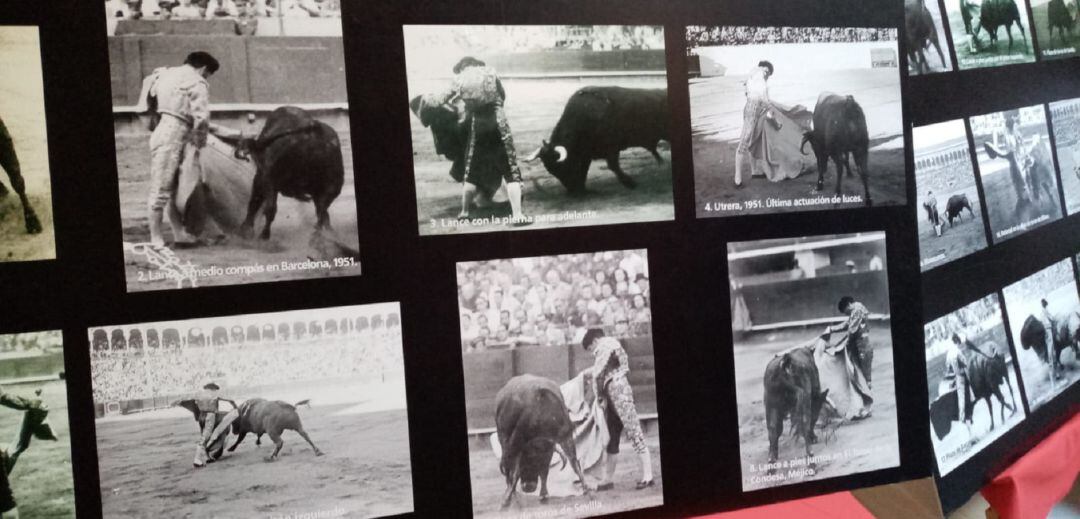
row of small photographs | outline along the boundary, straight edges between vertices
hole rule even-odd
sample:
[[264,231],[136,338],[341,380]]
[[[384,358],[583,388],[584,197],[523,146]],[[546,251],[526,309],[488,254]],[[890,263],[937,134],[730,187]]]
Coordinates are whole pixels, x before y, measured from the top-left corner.
[[967,124],[960,119],[914,128],[913,141],[918,210],[917,215],[921,270],[926,271],[1062,218],[1080,211],[1080,98],[1039,105],[968,117]]
[[[234,37],[252,49],[244,53],[205,53],[207,34],[186,34],[183,20],[160,20],[161,35],[125,29],[123,19],[109,38],[109,62],[121,71],[111,76],[126,285],[131,292],[360,274],[360,267],[351,145],[340,19],[326,17],[303,24],[257,28],[315,42],[298,54],[265,51],[264,46],[289,46],[289,38]],[[659,26],[469,26],[403,26],[419,230],[422,235],[674,220],[664,28]],[[695,170],[700,215],[715,216],[904,204],[906,200],[897,30],[866,28],[688,27]],[[866,123],[852,137],[852,161],[862,178],[840,182],[853,171],[845,160],[846,175],[828,176],[828,157],[838,145],[811,131],[814,117],[848,117]],[[304,150],[298,158],[319,175],[305,181],[268,158],[275,147]],[[178,118],[172,112],[177,85],[202,91],[209,104],[196,103]],[[186,123],[211,120],[204,147],[185,144],[193,130]],[[314,90],[280,77],[321,77],[326,87]],[[46,142],[20,131],[15,142]],[[147,52],[124,52],[126,43],[139,43]],[[19,55],[39,61],[35,47]],[[595,159],[606,160],[588,180]],[[48,187],[47,167],[41,167],[40,181]]]
[[924,326],[931,437],[939,474],[944,477],[1021,422],[1029,412],[1034,412],[1080,379],[1080,297],[1071,259],[1066,259],[1004,288],[1000,294],[993,293],[930,322]]
[[1080,55],[1080,36],[1075,29],[1080,22],[1080,10],[1075,2],[1061,0],[905,0],[905,24],[909,74],[918,75],[953,71],[957,66],[961,70],[1036,62],[1036,47],[1040,60],[1062,59]]
[[729,244],[727,257],[731,299],[731,317],[742,486],[746,491],[887,469],[900,465],[894,362],[894,338],[892,332],[885,235],[881,232],[777,239]]

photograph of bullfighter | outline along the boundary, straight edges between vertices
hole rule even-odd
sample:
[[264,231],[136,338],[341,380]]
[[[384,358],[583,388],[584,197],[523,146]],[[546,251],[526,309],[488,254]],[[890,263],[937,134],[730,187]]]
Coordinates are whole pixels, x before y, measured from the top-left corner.
[[865,28],[725,27],[687,27],[690,100],[697,216],[702,217],[854,208],[906,204],[905,165],[897,30]]
[[1034,33],[1038,31],[1033,29],[1028,17],[1028,5],[1026,0],[944,0],[946,16],[949,22],[952,45],[960,70],[1034,62],[1036,58],[1033,48]]
[[905,0],[905,47],[908,57],[909,74],[916,75],[950,71],[954,69],[947,45],[948,41],[946,34],[939,0]]
[[1003,289],[1004,301],[1027,399],[1032,412],[1068,388],[1080,378],[1080,306],[1080,299],[1071,259],[1065,259]]
[[56,259],[55,240],[42,73],[38,28],[34,26],[0,26],[0,68],[5,72],[0,79],[0,168],[3,172],[0,176],[0,262],[47,260]]
[[1020,393],[1017,363],[1010,349],[999,298],[996,292],[925,324],[924,329],[928,389],[932,439],[939,475],[945,476],[1024,419],[1025,415]]
[[400,313],[398,303],[376,304],[121,325],[90,329],[91,366],[101,497],[104,517],[231,517],[324,515],[328,517],[378,517],[413,512],[413,497]]
[[341,21],[335,16],[269,18],[228,13],[208,20],[183,17],[117,19],[108,36],[114,127],[126,284],[129,292],[360,275],[356,200]]
[[921,269],[925,271],[945,264],[987,247],[986,229],[964,119],[950,121],[913,128],[913,140],[917,202],[917,219]]
[[660,506],[663,502],[656,373],[654,367],[647,251],[629,250],[457,263],[473,516],[520,518],[554,514],[564,517],[587,517]]
[[729,243],[727,255],[731,301],[734,364],[739,425],[742,490],[749,491],[872,471],[899,466],[899,454],[888,280],[885,257],[885,233],[868,233],[791,238]]
[[0,514],[4,519],[24,517],[72,518],[76,516],[66,384],[64,374],[63,339],[60,331],[0,335],[0,439],[4,443],[0,448]]
[[1069,99],[1049,104],[1054,147],[1057,156],[1066,212],[1071,215],[1080,213],[1080,99]]
[[1043,104],[971,117],[969,121],[975,147],[978,178],[982,185],[988,215],[992,242],[998,243],[1063,217],[1058,183],[1058,176],[1052,154],[1050,137]]
[[655,26],[491,26],[407,25],[403,26],[418,224],[420,235],[486,232],[670,220],[674,218],[669,137],[669,116],[663,27]]
[[1080,54],[1080,15],[1076,0],[1030,0],[1034,27],[1033,31],[1038,44],[1040,57],[1044,59],[1057,59],[1074,57]]

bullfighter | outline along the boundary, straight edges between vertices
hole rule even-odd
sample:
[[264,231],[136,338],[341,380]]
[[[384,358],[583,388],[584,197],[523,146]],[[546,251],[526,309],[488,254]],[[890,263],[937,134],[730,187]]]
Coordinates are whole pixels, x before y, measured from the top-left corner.
[[195,400],[202,423],[202,429],[193,465],[197,468],[203,467],[210,458],[207,448],[211,441],[211,437],[217,425],[217,416],[220,402],[227,402],[235,409],[239,409],[235,401],[219,396],[220,387],[215,383],[211,382],[203,386],[203,394]]
[[[837,307],[840,312],[845,314],[849,317],[843,322],[826,328],[826,333],[846,332],[846,337],[831,350],[835,350],[845,347],[852,364],[858,368],[867,382],[867,386],[872,388],[871,380],[873,349],[869,339],[869,325],[868,321],[869,313],[867,307],[850,296],[843,296],[839,301]],[[867,417],[869,414],[869,408],[867,408]]]
[[210,123],[208,79],[219,69],[219,62],[209,53],[197,51],[189,54],[181,66],[156,69],[144,82],[144,97],[156,100],[156,111],[161,116],[154,127],[150,139],[150,187],[148,199],[148,215],[151,244],[163,247],[162,223],[166,208],[176,247],[197,245],[197,239],[184,229],[181,215],[173,200],[179,168],[183,160],[198,160],[196,152],[206,144]]

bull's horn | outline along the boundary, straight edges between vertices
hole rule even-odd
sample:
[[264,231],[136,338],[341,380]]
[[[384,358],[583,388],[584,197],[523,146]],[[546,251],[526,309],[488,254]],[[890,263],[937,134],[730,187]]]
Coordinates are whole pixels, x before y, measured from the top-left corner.
[[561,163],[565,161],[567,157],[568,153],[564,146],[556,146],[554,149],[558,155],[557,162]]
[[526,162],[531,162],[536,160],[539,156],[543,148],[541,147],[539,148],[538,148],[532,153],[522,159]]

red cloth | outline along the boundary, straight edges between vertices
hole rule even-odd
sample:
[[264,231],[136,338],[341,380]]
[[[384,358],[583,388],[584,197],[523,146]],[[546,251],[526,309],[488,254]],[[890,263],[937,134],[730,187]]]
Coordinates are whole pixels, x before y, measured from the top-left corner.
[[1052,507],[1069,492],[1080,470],[1080,414],[1076,414],[1059,429],[1033,448],[981,490],[982,495],[998,514],[1005,519],[1045,518]]
[[874,519],[873,515],[863,507],[849,491],[824,495],[735,511],[703,516],[697,519],[781,519],[785,518],[804,519],[834,519],[840,517],[847,519]]

